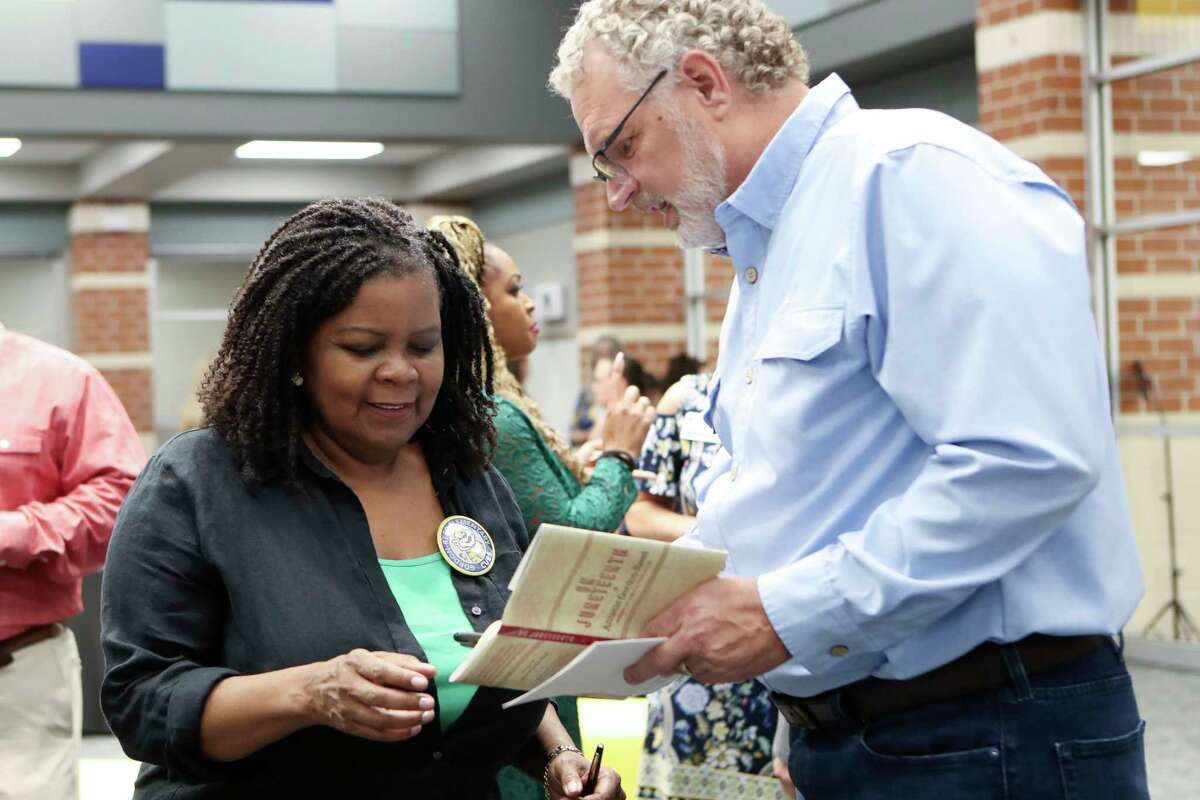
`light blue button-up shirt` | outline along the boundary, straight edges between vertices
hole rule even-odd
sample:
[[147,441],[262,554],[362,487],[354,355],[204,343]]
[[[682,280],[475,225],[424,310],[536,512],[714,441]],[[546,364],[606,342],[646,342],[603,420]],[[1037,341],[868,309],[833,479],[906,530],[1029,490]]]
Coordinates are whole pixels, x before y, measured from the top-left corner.
[[774,689],[803,697],[870,675],[905,679],[946,663],[986,640],[1013,641],[1030,634],[1115,633],[1127,621],[1143,590],[1109,413],[1106,373],[1090,308],[1083,222],[1067,196],[1043,172],[979,132],[935,111],[861,111],[843,82],[835,75],[814,88],[768,146],[741,187],[716,210],[736,272],[711,389],[712,421],[729,453],[707,475],[695,537],[703,544],[729,550],[729,572],[756,577],[767,616],[794,658],[763,678]]

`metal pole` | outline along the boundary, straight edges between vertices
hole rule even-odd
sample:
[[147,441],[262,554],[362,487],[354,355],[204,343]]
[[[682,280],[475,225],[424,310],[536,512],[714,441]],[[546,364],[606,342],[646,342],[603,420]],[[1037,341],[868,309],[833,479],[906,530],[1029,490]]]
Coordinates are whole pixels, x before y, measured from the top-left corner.
[[702,362],[707,361],[706,296],[704,261],[704,251],[695,248],[684,250],[684,271],[686,350],[688,354]]
[[1115,244],[1107,232],[1114,216],[1111,99],[1111,88],[1100,76],[1109,63],[1107,36],[1108,21],[1108,0],[1087,0],[1083,18],[1085,117],[1086,150],[1085,167],[1090,265],[1092,272],[1093,308],[1108,368],[1110,403],[1113,416],[1119,413],[1119,350],[1116,289]]

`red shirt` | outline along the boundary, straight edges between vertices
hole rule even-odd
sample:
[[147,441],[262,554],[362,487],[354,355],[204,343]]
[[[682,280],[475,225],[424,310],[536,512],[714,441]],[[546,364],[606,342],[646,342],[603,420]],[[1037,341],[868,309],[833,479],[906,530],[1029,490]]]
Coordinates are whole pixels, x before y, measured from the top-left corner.
[[32,626],[62,619],[82,611],[81,576],[102,567],[117,511],[146,458],[138,435],[111,387],[91,365],[66,351],[0,327],[0,640]]

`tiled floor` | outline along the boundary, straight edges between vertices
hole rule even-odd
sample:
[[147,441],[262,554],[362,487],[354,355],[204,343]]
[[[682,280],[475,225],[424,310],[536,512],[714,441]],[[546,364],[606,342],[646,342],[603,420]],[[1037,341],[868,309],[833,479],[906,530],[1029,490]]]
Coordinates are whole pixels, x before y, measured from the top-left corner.
[[1146,719],[1146,746],[1151,795],[1154,800],[1200,800],[1200,674],[1179,672],[1130,664],[1142,716]]
[[[1130,664],[1143,716],[1147,721],[1147,755],[1152,797],[1156,800],[1200,800],[1200,674],[1179,672],[1141,665]],[[126,758],[111,737],[86,737],[81,764],[81,800],[128,800],[137,768],[136,763]],[[586,740],[602,739],[612,748],[629,750],[629,771],[633,771],[640,739],[639,716],[644,719],[644,709],[638,703],[622,704],[601,702],[593,709],[581,707]],[[628,775],[625,782],[627,787],[632,783],[633,775]]]

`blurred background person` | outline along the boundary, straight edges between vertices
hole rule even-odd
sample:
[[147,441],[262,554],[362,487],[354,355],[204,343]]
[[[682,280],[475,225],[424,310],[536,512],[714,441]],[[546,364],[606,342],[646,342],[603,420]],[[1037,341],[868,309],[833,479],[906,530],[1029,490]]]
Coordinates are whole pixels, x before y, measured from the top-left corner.
[[[577,447],[592,438],[597,418],[602,413],[603,405],[597,402],[593,394],[591,379],[589,376],[589,381],[583,383],[577,396],[570,434],[570,442]],[[621,350],[620,342],[613,336],[600,336],[592,346],[591,366],[593,375],[597,364],[601,359],[608,359],[610,363]]]
[[81,585],[83,576],[102,567],[117,511],[145,461],[142,443],[118,398],[97,370],[78,356],[0,326],[0,532],[0,798],[7,800],[56,800],[76,797],[82,717],[81,664],[75,637],[62,622],[82,610]]
[[664,390],[673,386],[686,376],[695,375],[703,371],[703,362],[696,358],[685,353],[680,353],[669,359],[665,373],[662,377],[661,384]]
[[[721,799],[782,797],[773,774],[772,745],[779,715],[769,698],[769,689],[755,680],[708,686],[686,676],[648,697],[648,717],[639,782],[641,797],[659,800],[711,797],[719,785]],[[658,405],[655,423],[644,441],[638,468],[655,476],[638,480],[639,496],[626,515],[625,524],[630,535],[667,541],[678,539],[693,527],[698,507],[695,482],[709,468],[721,444],[716,432],[706,423],[708,374],[685,375],[667,390]]]
[[[602,429],[604,445],[588,477],[585,464],[570,448],[566,441],[544,420],[536,403],[504,365],[508,359],[525,359],[536,347],[539,333],[532,299],[523,291],[521,271],[505,251],[486,240],[475,222],[462,216],[436,216],[428,224],[448,238],[458,254],[460,265],[484,295],[497,367],[495,381],[497,443],[492,462],[509,483],[518,501],[530,538],[543,522],[613,532],[637,494],[634,479],[635,453],[639,452],[654,413],[647,400],[639,399],[636,387],[627,387],[625,396],[612,402]],[[500,778],[505,800],[539,797],[540,788],[510,768]],[[577,709],[573,698],[558,698],[559,713],[572,735],[579,735]]]
[[[518,760],[547,775],[546,797],[572,797],[589,766],[549,705],[539,702],[504,711],[500,705],[517,693],[447,681],[469,651],[452,640],[453,631],[482,630],[503,611],[507,586],[527,541],[523,520],[504,482],[486,462],[494,441],[489,390],[492,364],[481,298],[459,269],[444,237],[416,226],[408,214],[384,199],[319,201],[286,220],[263,246],[232,306],[227,332],[200,394],[208,427],[179,434],[158,451],[131,492],[116,526],[103,594],[104,710],[126,753],[145,762],[134,797],[255,798],[337,791],[371,796],[400,791],[418,796],[495,797],[499,766]],[[452,569],[445,528],[455,516],[494,555],[492,570]],[[619,799],[619,779],[607,772],[597,793]]]
[[[659,380],[643,366],[639,360],[620,352],[612,358],[600,357],[594,362],[590,389],[596,409],[593,413],[592,437],[588,442],[603,443],[605,420],[608,408],[622,399],[631,386],[636,387],[652,406],[656,405],[662,394]],[[595,450],[597,446],[593,444],[587,449]]]

